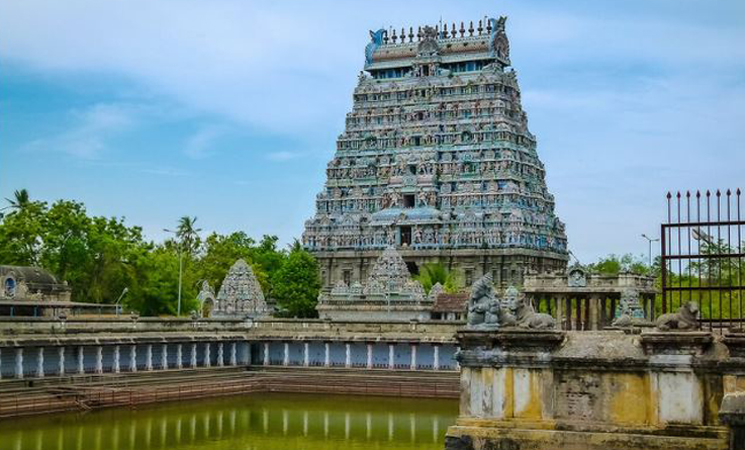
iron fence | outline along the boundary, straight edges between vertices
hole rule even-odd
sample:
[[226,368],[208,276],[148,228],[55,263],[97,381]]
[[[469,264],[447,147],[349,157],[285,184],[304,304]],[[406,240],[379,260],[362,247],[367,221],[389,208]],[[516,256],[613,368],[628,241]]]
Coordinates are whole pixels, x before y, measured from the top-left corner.
[[667,222],[661,225],[661,256],[660,263],[661,285],[661,313],[674,311],[687,302],[694,302],[699,305],[700,327],[722,332],[726,329],[743,328],[743,297],[745,276],[743,262],[745,257],[743,240],[745,223],[741,215],[741,192],[738,188],[734,193],[729,189],[725,191],[685,193],[667,194]]

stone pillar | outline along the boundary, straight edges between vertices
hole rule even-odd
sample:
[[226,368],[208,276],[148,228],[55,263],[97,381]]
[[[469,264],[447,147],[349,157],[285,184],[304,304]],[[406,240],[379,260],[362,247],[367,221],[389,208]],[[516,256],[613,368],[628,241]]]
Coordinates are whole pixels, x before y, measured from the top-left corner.
[[433,370],[440,370],[439,357],[439,350],[440,346],[438,345],[433,345]]
[[309,343],[304,341],[303,346],[303,364],[304,368],[309,366]]
[[237,358],[237,343],[235,342],[231,342],[230,347],[230,357],[229,364],[232,366],[236,366],[238,365]]
[[95,369],[95,373],[99,374],[103,373],[103,361],[102,346],[98,345],[100,346],[96,346],[96,354]]
[[324,343],[325,347],[324,362],[324,367],[330,367],[330,345],[329,341]]
[[264,366],[269,366],[270,364],[270,355],[269,350],[270,352],[270,346],[269,342],[264,342],[263,347],[264,348],[263,363]]
[[113,369],[112,369],[114,373],[120,373],[120,346],[115,344],[114,348],[113,361]]
[[204,362],[203,366],[206,367],[211,367],[211,344],[208,342],[206,342],[204,348],[205,346],[205,351]]
[[153,370],[152,359],[152,344],[147,344],[146,347],[146,363],[145,363],[147,372],[148,371],[152,371]]
[[564,329],[563,322],[563,318],[565,306],[565,301],[563,296],[555,296],[554,299],[555,299],[556,319],[557,324],[559,329]]
[[217,366],[219,367],[223,367],[224,365],[224,346],[223,342],[219,342],[217,345]]
[[289,343],[284,341],[283,346],[283,366],[289,366]]
[[197,353],[197,343],[192,343],[190,353],[190,364],[191,368],[197,368],[198,364]]
[[351,346],[349,342],[345,343],[345,367],[350,369],[351,365]]
[[0,348],[0,381],[2,378],[2,348]]
[[372,369],[373,367],[373,344],[371,343],[367,343],[367,369]]
[[600,322],[599,316],[600,306],[600,298],[597,296],[592,296],[588,298],[589,304],[589,330],[598,330]]
[[176,365],[177,369],[182,369],[183,367],[183,363],[182,361],[183,357],[182,348],[182,344],[178,342],[176,349],[176,357],[177,361]]
[[411,344],[411,355],[410,370],[416,370],[417,368],[417,351],[418,345],[416,344]]
[[77,363],[78,373],[80,374],[84,374],[85,372],[84,359],[84,347],[80,345],[77,349]]
[[65,348],[64,346],[60,346],[59,348],[58,346],[58,375],[60,376],[64,376],[65,372]]
[[391,343],[388,344],[389,348],[388,363],[388,368],[392,370],[395,368],[395,352],[394,350],[395,344],[389,344]]
[[15,357],[15,378],[20,379],[24,379],[23,362],[23,348],[18,347],[20,348],[16,348]]
[[168,369],[168,346],[165,342],[162,346],[161,359],[161,368],[164,370]]
[[136,344],[133,344],[130,348],[129,372],[137,372],[137,364],[136,355],[137,353],[136,348]]
[[45,374],[44,373],[44,347],[39,347],[37,351],[37,360],[36,377],[41,378],[43,378]]

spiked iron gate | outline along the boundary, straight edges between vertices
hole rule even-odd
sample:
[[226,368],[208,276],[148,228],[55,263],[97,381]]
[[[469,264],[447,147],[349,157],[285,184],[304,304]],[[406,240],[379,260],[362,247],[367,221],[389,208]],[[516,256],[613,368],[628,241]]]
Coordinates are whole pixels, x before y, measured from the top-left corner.
[[667,194],[667,222],[661,225],[661,308],[663,313],[673,311],[686,302],[696,302],[699,306],[701,316],[700,327],[721,332],[726,328],[743,328],[743,299],[745,275],[743,264],[745,257],[743,241],[745,226],[741,213],[741,192],[738,188],[733,195],[732,190],[700,193],[693,194],[689,191],[684,193]]

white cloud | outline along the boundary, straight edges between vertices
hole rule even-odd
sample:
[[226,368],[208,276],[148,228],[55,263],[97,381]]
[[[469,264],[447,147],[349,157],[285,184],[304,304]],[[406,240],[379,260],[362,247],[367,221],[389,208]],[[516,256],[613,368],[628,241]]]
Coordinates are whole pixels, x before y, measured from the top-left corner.
[[296,158],[300,156],[300,154],[296,152],[286,151],[277,151],[266,154],[266,159],[276,162],[283,162],[291,160]]
[[207,125],[202,127],[193,134],[187,138],[184,149],[184,153],[189,157],[193,159],[202,159],[214,155],[216,152],[215,146],[217,142],[226,132],[226,126]]
[[[245,148],[292,148],[256,154],[255,159],[279,162],[334,152],[333,137],[342,130],[370,29],[390,25],[398,27],[446,21],[477,19],[485,14],[507,14],[512,56],[524,92],[524,105],[539,143],[538,151],[546,163],[549,187],[556,196],[560,216],[567,222],[571,246],[584,261],[606,252],[624,253],[641,241],[637,235],[659,226],[660,196],[666,189],[730,186],[742,181],[744,129],[745,28],[740,24],[745,2],[696,0],[681,2],[643,0],[622,2],[526,2],[506,0],[490,6],[478,1],[381,1],[372,6],[358,2],[306,1],[261,2],[246,0],[110,0],[104,1],[0,0],[0,62],[12,62],[55,79],[59,75],[111,75],[134,82],[128,88],[141,89],[200,117],[210,117],[185,140],[184,152],[194,160],[212,155],[226,131],[218,126],[222,117],[231,131],[235,123],[263,136],[277,136],[289,144],[246,144]],[[128,106],[103,104],[71,114],[73,125],[68,131],[30,143],[29,148],[61,150],[82,158],[100,158],[114,137],[131,130],[152,116],[140,117]],[[275,221],[285,227],[287,220],[267,212],[260,220]],[[189,161],[192,172],[201,174],[197,161]],[[278,193],[285,178],[274,176]],[[248,209],[263,206],[253,202]]]
[[[229,119],[286,134],[289,128],[300,133],[341,128],[357,73],[361,67],[368,29],[382,25],[407,26],[447,19],[470,20],[484,16],[483,3],[432,1],[424,11],[418,2],[390,2],[362,8],[357,2],[305,1],[262,2],[230,0],[201,1],[191,0],[109,0],[105,2],[80,0],[27,0],[5,2],[0,17],[0,56],[33,65],[45,70],[107,72],[126,77],[200,111],[221,114]],[[488,13],[511,15],[508,26],[520,71],[526,67],[606,61],[621,65],[635,61],[681,66],[719,67],[745,61],[745,47],[732,44],[745,41],[745,32],[740,28],[719,27],[689,18],[674,19],[665,14],[644,16],[644,9],[617,17],[582,11],[530,7],[521,2],[505,2]]]
[[131,105],[113,104],[97,104],[83,110],[74,110],[69,113],[72,124],[71,128],[59,134],[34,140],[25,145],[21,150],[28,151],[60,151],[81,159],[98,159],[107,149],[109,140],[132,128],[136,122],[135,114]]

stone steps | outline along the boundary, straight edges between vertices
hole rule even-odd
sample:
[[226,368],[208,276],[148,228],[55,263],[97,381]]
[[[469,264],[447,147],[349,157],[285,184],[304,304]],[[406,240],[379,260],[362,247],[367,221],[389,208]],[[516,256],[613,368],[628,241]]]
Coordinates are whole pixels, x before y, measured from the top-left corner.
[[74,383],[65,377],[55,384],[53,379],[45,380],[44,385],[29,387],[18,386],[0,391],[0,417],[11,417],[24,415],[120,406],[134,407],[135,405],[166,401],[183,400],[226,395],[240,395],[256,392],[319,393],[333,394],[452,398],[458,398],[458,374],[454,372],[440,372],[302,368],[292,367],[257,369],[247,371],[245,367],[231,367],[177,371],[168,371],[98,376],[93,379],[83,376]]

